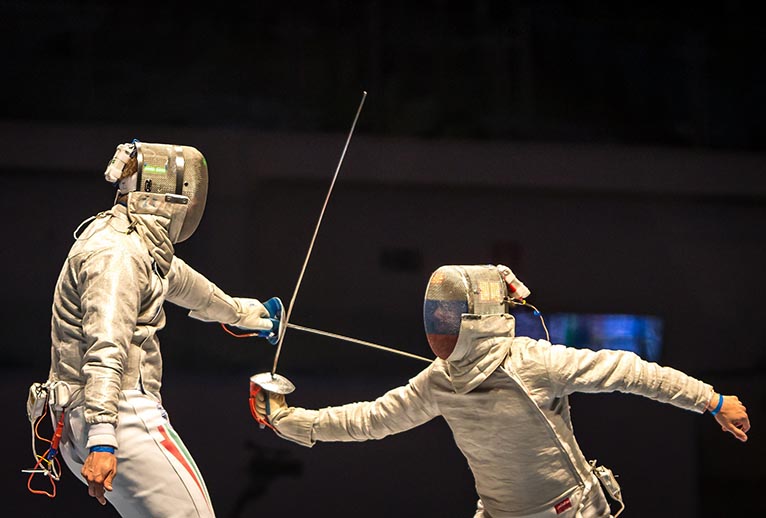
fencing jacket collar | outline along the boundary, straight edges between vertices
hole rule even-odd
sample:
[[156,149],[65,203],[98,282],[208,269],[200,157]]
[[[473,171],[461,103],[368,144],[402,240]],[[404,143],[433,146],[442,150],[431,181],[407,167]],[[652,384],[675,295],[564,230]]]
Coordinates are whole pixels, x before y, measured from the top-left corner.
[[450,380],[456,393],[464,394],[470,392],[490,376],[504,361],[510,352],[510,341],[504,338],[514,338],[515,328],[515,321],[513,316],[506,314],[500,315],[463,315],[458,339],[454,350],[447,360],[447,369]]
[[128,197],[127,210],[121,205],[115,206],[114,210],[120,211],[124,210],[132,226],[140,236],[153,260],[160,276],[164,278],[168,274],[174,254],[174,249],[172,241],[169,235],[169,229],[171,222],[171,214],[168,208],[169,204],[161,202],[162,197],[149,193],[131,193]]

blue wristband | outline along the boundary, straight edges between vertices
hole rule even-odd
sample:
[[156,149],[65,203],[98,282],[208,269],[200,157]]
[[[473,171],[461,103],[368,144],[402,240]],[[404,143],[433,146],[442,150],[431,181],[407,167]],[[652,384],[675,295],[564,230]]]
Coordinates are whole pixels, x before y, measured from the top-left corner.
[[719,400],[717,405],[715,409],[710,412],[712,416],[714,416],[718,414],[722,407],[724,399],[724,396],[721,394],[719,394]]
[[115,450],[115,448],[111,446],[104,445],[100,445],[98,446],[94,446],[90,448],[90,452],[92,453],[97,452],[105,452],[114,454]]

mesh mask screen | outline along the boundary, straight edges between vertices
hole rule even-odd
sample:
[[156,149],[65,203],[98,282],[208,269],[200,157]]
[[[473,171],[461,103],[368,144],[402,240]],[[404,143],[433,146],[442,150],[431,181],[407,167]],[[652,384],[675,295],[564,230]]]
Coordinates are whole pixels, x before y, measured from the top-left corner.
[[491,265],[465,266],[448,265],[440,267],[431,276],[426,292],[424,303],[424,325],[429,344],[436,355],[445,359],[454,349],[460,330],[463,314],[498,314],[506,312],[506,306],[503,299],[507,293],[506,286],[496,267]]

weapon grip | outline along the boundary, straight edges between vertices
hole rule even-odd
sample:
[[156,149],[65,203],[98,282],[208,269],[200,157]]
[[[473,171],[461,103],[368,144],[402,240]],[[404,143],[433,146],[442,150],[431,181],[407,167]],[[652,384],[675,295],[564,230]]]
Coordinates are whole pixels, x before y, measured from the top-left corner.
[[260,429],[263,429],[267,426],[276,432],[274,428],[267,420],[260,417],[256,412],[257,394],[263,389],[265,393],[267,415],[270,414],[270,399],[267,391],[266,391],[259,385],[251,381],[250,384],[250,392],[249,403],[251,414],[258,424]]

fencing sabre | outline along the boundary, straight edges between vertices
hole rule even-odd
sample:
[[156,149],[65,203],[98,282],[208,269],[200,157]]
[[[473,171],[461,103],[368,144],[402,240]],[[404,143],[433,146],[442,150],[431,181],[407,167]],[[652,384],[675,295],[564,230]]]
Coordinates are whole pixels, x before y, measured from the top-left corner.
[[263,304],[269,312],[271,321],[273,326],[271,330],[263,331],[255,331],[239,334],[232,331],[223,323],[222,326],[226,332],[237,338],[256,337],[266,338],[271,344],[276,344],[279,337],[286,327],[310,334],[314,334],[364,346],[423,361],[431,364],[434,360],[428,358],[394,348],[340,334],[300,325],[293,323],[289,323],[285,324],[282,319],[283,307],[279,298],[274,297]]
[[[260,389],[279,394],[288,394],[294,391],[295,387],[288,379],[283,376],[276,374],[276,370],[295,301],[305,273],[321,223],[341,167],[356,125],[367,95],[367,91],[363,91],[361,100],[358,107],[349,132],[321,211],[293,293],[288,306],[287,312],[281,324],[273,365],[271,371],[254,375],[250,378],[251,386],[250,402],[253,415],[260,424],[268,424],[257,418],[254,410],[255,396]],[[268,405],[268,396],[266,400]]]
[[304,332],[320,335],[377,349],[392,353],[427,362],[432,364],[433,360],[428,358],[404,351],[381,345],[375,343],[354,338],[338,334],[307,327],[291,323],[287,323],[287,327]]

